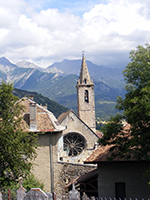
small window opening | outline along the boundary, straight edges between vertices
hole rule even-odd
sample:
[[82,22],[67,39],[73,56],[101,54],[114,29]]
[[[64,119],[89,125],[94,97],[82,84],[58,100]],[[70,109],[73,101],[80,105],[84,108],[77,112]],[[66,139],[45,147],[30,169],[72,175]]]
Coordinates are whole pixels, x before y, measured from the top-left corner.
[[89,99],[88,90],[85,90],[84,97],[86,103],[90,102],[89,101]]
[[63,157],[60,157],[60,161],[63,161]]
[[87,82],[86,78],[84,81],[85,85]]

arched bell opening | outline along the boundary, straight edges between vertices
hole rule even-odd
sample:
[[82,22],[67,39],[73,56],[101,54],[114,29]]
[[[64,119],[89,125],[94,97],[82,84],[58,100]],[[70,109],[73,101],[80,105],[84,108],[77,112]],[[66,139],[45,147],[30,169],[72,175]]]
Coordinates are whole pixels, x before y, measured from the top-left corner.
[[84,99],[87,104],[89,101],[89,94],[88,90],[85,90],[84,95]]

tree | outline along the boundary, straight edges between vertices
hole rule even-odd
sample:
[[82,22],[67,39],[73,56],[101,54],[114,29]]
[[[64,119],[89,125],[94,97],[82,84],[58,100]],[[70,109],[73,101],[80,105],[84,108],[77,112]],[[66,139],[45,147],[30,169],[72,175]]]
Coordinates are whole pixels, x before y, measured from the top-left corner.
[[21,113],[23,112],[23,108],[19,103],[18,98],[12,94],[13,89],[13,85],[8,83],[3,82],[0,86],[0,186],[8,186],[12,184],[12,181],[15,181],[21,177],[23,178],[27,176],[30,172],[32,166],[32,162],[33,160],[36,156],[36,148],[38,147],[37,136],[36,134],[23,131],[22,124],[23,121]]
[[[140,161],[145,160],[150,161],[150,45],[147,44],[143,46],[139,46],[134,50],[130,51],[130,56],[131,62],[127,65],[125,70],[123,72],[125,79],[126,84],[125,87],[126,91],[125,98],[117,97],[117,103],[116,108],[121,111],[123,111],[122,114],[118,114],[111,118],[109,122],[104,126],[103,131],[104,136],[100,140],[100,144],[105,145],[111,145],[112,155],[111,159],[117,156],[128,159],[132,158]],[[127,122],[131,126],[126,130],[124,130],[123,121]]]
[[32,173],[28,175],[27,176],[26,178],[23,182],[23,186],[26,190],[27,191],[28,191],[32,188],[39,188],[43,190],[44,186],[43,182],[40,182]]

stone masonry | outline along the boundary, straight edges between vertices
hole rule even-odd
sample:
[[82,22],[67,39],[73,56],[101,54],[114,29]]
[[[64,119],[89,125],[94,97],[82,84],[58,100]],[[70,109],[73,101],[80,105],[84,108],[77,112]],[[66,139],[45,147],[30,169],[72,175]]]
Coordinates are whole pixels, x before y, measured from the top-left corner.
[[78,110],[78,116],[94,131],[96,130],[95,117],[95,107],[94,90],[94,85],[93,81],[90,77],[86,62],[84,55],[83,53],[82,59],[82,63],[80,75],[79,79],[76,86],[77,90],[77,94]]

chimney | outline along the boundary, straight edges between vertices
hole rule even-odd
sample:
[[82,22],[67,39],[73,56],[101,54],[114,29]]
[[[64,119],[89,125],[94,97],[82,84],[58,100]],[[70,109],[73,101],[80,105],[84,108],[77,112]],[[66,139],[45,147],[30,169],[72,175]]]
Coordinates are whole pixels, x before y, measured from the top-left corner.
[[36,103],[30,103],[30,129],[32,130],[36,130],[37,128],[36,118],[36,114],[37,108],[36,107]]

